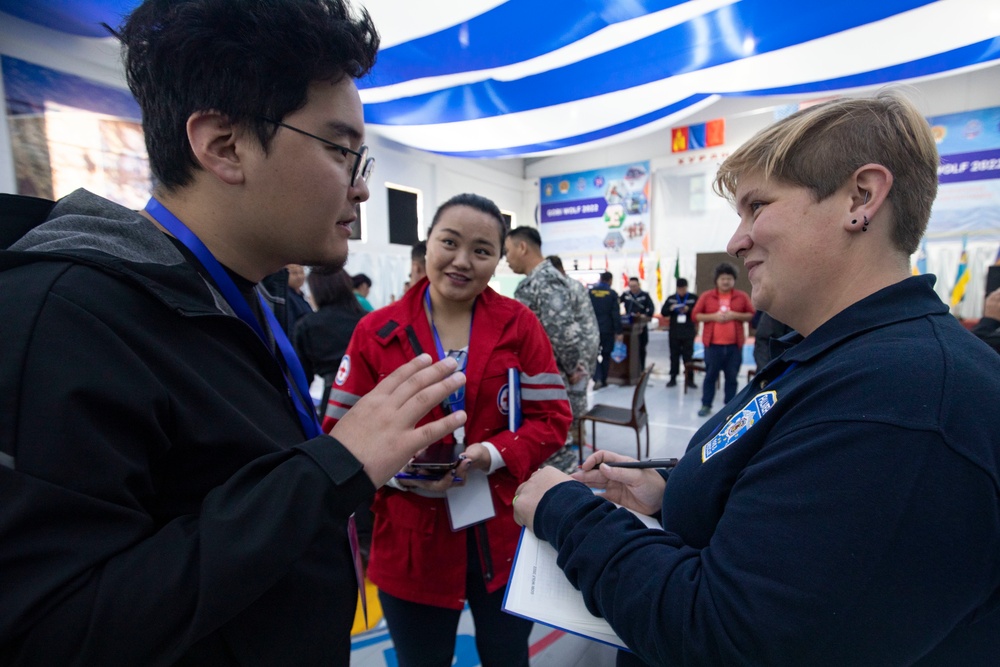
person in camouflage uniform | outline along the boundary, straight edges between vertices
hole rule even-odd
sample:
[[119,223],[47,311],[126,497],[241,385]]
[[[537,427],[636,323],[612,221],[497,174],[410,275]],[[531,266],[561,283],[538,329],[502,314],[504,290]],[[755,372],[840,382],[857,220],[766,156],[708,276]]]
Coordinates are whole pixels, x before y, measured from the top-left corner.
[[506,256],[510,268],[516,273],[527,276],[516,288],[514,297],[529,308],[539,319],[552,345],[558,367],[568,392],[573,418],[566,445],[542,465],[551,465],[567,472],[575,471],[579,455],[570,448],[570,443],[582,446],[583,440],[578,419],[587,411],[587,381],[596,362],[599,348],[599,337],[596,318],[586,287],[565,275],[541,254],[541,239],[537,230],[531,227],[517,227],[509,233],[505,242]]

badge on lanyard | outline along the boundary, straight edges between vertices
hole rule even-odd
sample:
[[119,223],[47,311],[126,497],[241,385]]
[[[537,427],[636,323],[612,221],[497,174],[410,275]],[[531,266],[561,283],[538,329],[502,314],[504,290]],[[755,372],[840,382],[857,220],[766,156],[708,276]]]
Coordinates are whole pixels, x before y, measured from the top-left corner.
[[768,391],[756,395],[746,406],[731,417],[718,434],[702,447],[702,462],[706,461],[712,456],[723,450],[741,437],[775,405],[777,396],[775,391]]

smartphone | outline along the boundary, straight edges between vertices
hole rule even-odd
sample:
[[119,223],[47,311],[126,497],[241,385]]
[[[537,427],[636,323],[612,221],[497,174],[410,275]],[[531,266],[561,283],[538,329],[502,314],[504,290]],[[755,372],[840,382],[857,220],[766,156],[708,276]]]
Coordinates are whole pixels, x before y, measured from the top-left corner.
[[461,450],[456,451],[456,446],[454,443],[442,442],[438,442],[429,446],[412,459],[409,465],[415,468],[420,468],[430,470],[446,471],[458,465],[458,455]]
[[988,268],[986,287],[986,295],[988,295],[1000,288],[1000,265],[993,265]]

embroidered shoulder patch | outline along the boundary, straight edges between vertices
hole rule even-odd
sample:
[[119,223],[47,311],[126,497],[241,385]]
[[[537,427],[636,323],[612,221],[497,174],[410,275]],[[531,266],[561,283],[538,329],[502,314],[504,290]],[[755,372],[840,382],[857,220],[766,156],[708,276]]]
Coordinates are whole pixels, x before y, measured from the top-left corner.
[[342,360],[335,377],[335,382],[338,386],[342,386],[348,378],[350,371],[350,356],[345,354]]
[[509,414],[509,399],[510,397],[509,384],[504,384],[500,390],[497,397],[497,406],[501,414],[505,416]]
[[767,391],[754,396],[750,403],[731,417],[718,434],[705,444],[702,448],[702,462],[706,461],[712,456],[718,453],[740,438],[765,414],[773,407],[777,399],[776,391]]

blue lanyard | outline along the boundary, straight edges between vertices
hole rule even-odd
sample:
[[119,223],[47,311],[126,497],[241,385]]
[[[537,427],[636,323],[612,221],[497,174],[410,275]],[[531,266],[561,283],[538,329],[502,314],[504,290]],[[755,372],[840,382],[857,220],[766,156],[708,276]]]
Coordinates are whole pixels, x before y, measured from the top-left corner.
[[[446,357],[433,317],[433,310],[429,290],[431,286],[428,285],[424,293],[424,297],[426,305],[431,316],[430,321],[439,361]],[[464,410],[465,402],[465,385],[448,397],[448,402],[453,411],[458,410]],[[458,370],[465,372],[467,365],[468,357],[468,353],[458,357],[460,365]],[[472,319],[470,316],[470,329],[469,340],[471,349],[472,323]],[[475,302],[473,302],[473,317],[474,315]]]
[[[227,302],[239,318],[251,327],[274,357],[274,352],[268,342],[268,338],[246,300],[229,275],[204,244],[190,229],[155,198],[151,197],[145,208],[146,212],[189,249],[209,272]],[[268,326],[284,362],[283,374],[300,422],[308,439],[323,434],[315,410],[304,402],[309,395],[309,387],[303,368],[288,339],[263,297],[258,293],[258,298]]]

